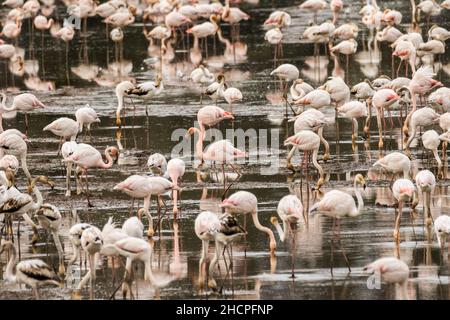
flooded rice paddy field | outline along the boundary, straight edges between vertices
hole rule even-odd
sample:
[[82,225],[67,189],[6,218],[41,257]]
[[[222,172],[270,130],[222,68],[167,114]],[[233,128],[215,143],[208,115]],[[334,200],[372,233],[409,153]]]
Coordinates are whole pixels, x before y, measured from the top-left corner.
[[[378,289],[368,289],[362,266],[380,257],[398,255],[411,267],[408,296],[413,299],[446,299],[450,297],[449,264],[446,253],[442,255],[435,239],[428,241],[423,227],[422,202],[410,220],[408,211],[404,214],[401,227],[402,243],[397,247],[392,236],[395,201],[389,187],[389,177],[377,170],[369,169],[381,154],[377,147],[378,139],[375,118],[371,126],[371,141],[357,139],[357,148],[351,148],[351,122],[339,118],[339,142],[334,123],[326,127],[324,133],[331,146],[331,159],[323,164],[328,181],[319,193],[310,189],[318,178],[313,167],[294,174],[285,168],[287,151],[282,141],[293,132],[293,126],[285,120],[285,107],[279,85],[269,74],[275,65],[272,59],[273,49],[264,39],[263,21],[274,9],[274,3],[263,1],[256,5],[245,4],[241,7],[252,16],[240,26],[240,43],[234,50],[218,40],[208,42],[208,59],[203,52],[203,63],[216,74],[223,71],[229,84],[240,89],[244,96],[243,101],[233,107],[236,121],[220,123],[219,129],[268,130],[268,147],[262,152],[254,146],[248,150],[252,158],[240,167],[244,175],[232,184],[229,191],[246,190],[257,195],[260,222],[274,230],[269,218],[276,215],[277,202],[285,195],[293,192],[301,198],[305,207],[309,207],[328,190],[335,188],[351,190],[353,176],[359,172],[368,177],[368,185],[363,194],[365,208],[362,215],[354,219],[343,219],[341,227],[343,244],[352,266],[350,274],[338,249],[334,249],[333,276],[330,272],[331,260],[331,219],[320,216],[310,218],[307,226],[303,223],[295,231],[295,244],[290,238],[284,243],[277,241],[276,254],[271,256],[268,251],[268,237],[255,229],[249,218],[239,218],[248,231],[246,239],[233,245],[234,263],[234,277],[223,282],[225,267],[221,261],[222,275],[216,273],[219,285],[224,284],[222,295],[199,289],[198,279],[201,242],[194,233],[194,219],[202,210],[217,210],[223,191],[220,174],[204,169],[198,171],[191,155],[183,157],[188,167],[183,180],[181,212],[176,222],[172,218],[170,199],[159,231],[151,241],[154,249],[152,267],[156,275],[170,273],[176,277],[168,286],[156,291],[143,281],[143,266],[138,267],[138,281],[133,286],[137,299],[234,299],[391,299],[396,297],[396,287],[383,285]],[[38,77],[55,85],[55,91],[33,93],[49,107],[30,114],[28,163],[32,176],[47,175],[56,182],[55,189],[44,189],[44,200],[59,207],[63,215],[63,224],[60,231],[67,263],[73,251],[67,237],[68,229],[76,222],[88,222],[101,228],[111,215],[119,225],[130,216],[131,199],[123,193],[113,191],[113,186],[133,173],[148,173],[146,163],[148,155],[158,152],[170,158],[172,149],[182,138],[182,134],[172,136],[174,130],[192,127],[199,109],[199,92],[186,80],[193,67],[189,53],[182,50],[179,42],[172,61],[163,65],[164,92],[150,101],[147,118],[144,103],[136,100],[137,109],[134,116],[130,103],[121,132],[115,125],[115,111],[117,103],[113,88],[118,79],[134,78],[137,82],[153,79],[156,71],[142,61],[149,57],[147,40],[142,34],[142,25],[139,21],[125,29],[124,61],[119,65],[114,62],[114,43],[105,41],[104,26],[96,17],[88,22],[87,48],[82,48],[78,34],[69,45],[70,87],[67,82],[65,62],[65,44],[45,34],[45,48],[40,47],[38,36],[30,53],[30,35],[21,36],[19,46],[26,50],[25,58],[34,57],[39,65]],[[60,116],[73,116],[76,109],[87,103],[95,109],[102,121],[92,129],[93,145],[100,150],[108,146],[121,146],[120,162],[107,170],[90,170],[92,201],[95,207],[88,209],[84,196],[65,197],[65,170],[57,153],[58,138],[42,131],[43,127]],[[345,60],[333,61],[323,51],[320,57],[313,56],[314,46],[297,40],[312,18],[312,14],[300,12],[295,1],[276,1],[276,7],[288,11],[293,18],[292,26],[286,31],[283,59],[276,64],[287,62],[299,67],[303,79],[316,86],[324,82],[329,75],[345,72]],[[382,62],[371,63],[364,59],[363,52],[370,56],[367,50],[368,31],[363,27],[358,40],[358,54],[350,58],[347,84],[353,85],[368,77],[391,73],[390,50],[385,44],[381,45]],[[114,294],[123,277],[123,267],[113,268],[105,260],[99,268],[93,291],[83,290],[81,299],[121,299],[121,289]],[[32,230],[21,222],[20,249],[22,258],[40,258],[57,268],[58,256],[51,237],[41,230],[37,244],[30,246]],[[72,291],[87,267],[73,266],[63,289],[47,287],[41,291],[44,299],[72,299]],[[446,174],[447,179],[439,180],[432,202],[432,217],[450,213],[449,184],[450,175]],[[32,291],[0,281],[0,299],[32,299]],[[437,170],[435,161],[420,148],[413,148],[414,172],[425,167]],[[399,114],[394,111],[394,125],[386,142],[386,151],[400,149],[401,137]],[[382,1],[387,6],[402,11],[405,31],[410,20],[409,1]],[[363,3],[355,0],[345,8],[342,19],[360,23],[359,9]],[[18,89],[25,90],[36,77],[31,70],[24,68],[29,73],[13,80]],[[19,113],[16,118],[4,120],[4,127],[24,130],[24,117]],[[448,29],[449,12],[443,12],[434,20]],[[437,76],[445,85],[449,84],[448,68],[442,68]],[[2,88],[13,86],[11,76],[2,72]],[[18,185],[25,188],[25,176],[19,171]],[[318,21],[329,19],[332,15],[328,12],[318,15]],[[6,255],[0,257],[0,273],[5,269]],[[334,121],[334,108],[322,110]],[[230,37],[228,25],[223,27],[225,37]],[[157,215],[154,200],[151,214]],[[450,62],[447,56],[443,56],[443,64]],[[41,65],[44,56],[45,76]],[[58,12],[61,21],[65,12]],[[301,163],[298,155],[294,162]],[[296,278],[291,277],[293,267]],[[221,107],[228,108],[222,101]]]

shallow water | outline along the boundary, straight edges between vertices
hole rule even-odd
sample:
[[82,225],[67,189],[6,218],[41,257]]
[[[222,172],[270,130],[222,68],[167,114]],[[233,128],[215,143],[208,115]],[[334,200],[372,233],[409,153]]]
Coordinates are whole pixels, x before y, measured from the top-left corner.
[[[275,257],[268,254],[268,238],[255,229],[249,217],[239,219],[248,231],[246,239],[233,245],[233,281],[229,278],[223,281],[225,266],[221,261],[222,274],[215,273],[219,286],[223,285],[222,295],[199,289],[198,280],[201,242],[194,234],[194,218],[203,210],[216,210],[223,193],[222,182],[214,182],[215,174],[199,183],[191,156],[186,156],[187,170],[183,180],[181,212],[176,223],[172,219],[170,199],[159,233],[152,241],[154,252],[152,267],[157,276],[164,277],[169,272],[176,278],[168,286],[156,291],[143,281],[143,266],[138,266],[137,281],[133,286],[136,298],[194,299],[391,299],[396,297],[396,287],[383,285],[378,289],[368,289],[363,266],[379,257],[399,255],[411,268],[408,296],[413,299],[446,299],[450,296],[447,254],[442,255],[435,239],[428,242],[423,228],[422,203],[417,207],[415,220],[409,219],[409,209],[404,212],[401,231],[402,241],[399,247],[395,245],[392,235],[394,220],[393,196],[389,188],[389,177],[369,168],[378,158],[376,122],[372,121],[370,143],[358,138],[357,150],[352,150],[350,121],[339,119],[340,138],[337,144],[335,125],[326,126],[324,134],[331,146],[331,159],[323,165],[329,179],[322,192],[335,188],[350,190],[352,178],[357,172],[369,176],[368,187],[363,194],[365,205],[364,214],[354,219],[344,219],[341,224],[341,239],[353,270],[348,274],[345,262],[338,248],[333,249],[335,257],[331,263],[332,222],[326,217],[312,217],[295,230],[295,244],[289,237],[285,244],[278,241]],[[30,114],[30,140],[28,162],[32,175],[47,175],[57,183],[53,190],[44,189],[44,200],[58,206],[64,216],[60,234],[68,263],[73,250],[67,238],[68,230],[75,222],[89,222],[101,228],[111,215],[119,225],[129,216],[131,199],[122,193],[113,191],[113,186],[133,173],[147,173],[146,160],[151,153],[159,152],[169,158],[172,149],[182,138],[177,135],[171,140],[173,131],[179,128],[186,129],[193,125],[200,105],[198,90],[176,75],[179,70],[187,76],[193,68],[186,52],[176,52],[174,60],[163,65],[165,91],[148,104],[148,118],[145,113],[145,102],[135,101],[137,108],[134,112],[130,104],[122,131],[118,132],[115,125],[115,110],[117,103],[114,92],[114,84],[120,77],[108,73],[114,60],[114,44],[105,42],[104,27],[98,18],[88,20],[87,60],[77,36],[69,46],[70,68],[86,65],[93,72],[88,78],[86,70],[79,76],[72,72],[67,86],[64,44],[45,34],[45,50],[40,47],[40,39],[37,33],[33,53],[29,51],[30,34],[21,36],[19,43],[26,51],[26,59],[33,55],[39,60],[39,78],[55,82],[56,90],[51,92],[33,92],[49,107]],[[215,73],[224,72],[228,83],[243,91],[244,101],[232,107],[237,120],[220,124],[219,129],[225,133],[227,129],[269,129],[268,148],[246,148],[252,156],[241,168],[243,176],[232,184],[230,191],[247,190],[258,196],[260,223],[272,228],[269,217],[276,215],[277,202],[285,195],[295,192],[307,207],[322,195],[307,188],[308,183],[312,188],[317,178],[313,168],[293,174],[285,168],[286,149],[281,142],[294,131],[284,118],[285,108],[278,82],[268,76],[274,65],[272,58],[273,48],[264,41],[263,21],[273,9],[271,2],[263,1],[258,6],[244,5],[243,9],[253,18],[240,26],[240,42],[247,44],[247,51],[224,55],[225,46],[218,41],[208,43],[209,58],[203,62]],[[57,155],[58,138],[41,130],[44,126],[60,116],[73,116],[75,110],[87,102],[100,114],[101,123],[92,130],[93,145],[100,150],[120,142],[123,146],[121,162],[107,170],[91,170],[89,174],[93,208],[88,208],[83,196],[65,197],[65,172]],[[325,55],[320,59],[313,57],[313,44],[298,43],[298,38],[312,18],[311,14],[299,11],[291,0],[278,2],[278,7],[286,10],[293,16],[293,24],[286,33],[283,61],[299,66],[303,79],[316,86],[346,66],[342,58],[339,66]],[[128,64],[121,68],[130,72],[126,76],[140,81],[154,79],[155,70],[141,62],[148,57],[147,42],[141,32],[143,24],[137,23],[125,29],[125,45],[123,55]],[[51,237],[41,230],[36,246],[29,245],[33,232],[21,222],[20,244],[21,258],[41,258],[57,269],[58,257]],[[114,296],[113,291],[120,285],[123,269],[104,261],[98,270],[93,295],[95,299],[121,298],[121,289]],[[356,84],[368,76],[365,71],[391,75],[390,50],[383,43],[381,64],[361,64],[351,57],[348,84]],[[47,299],[70,299],[74,288],[86,267],[72,266],[72,271],[64,289],[45,288],[41,295]],[[433,199],[432,212],[434,217],[449,213],[448,180],[439,180]],[[0,299],[27,299],[32,297],[31,291],[1,281],[0,286]],[[432,167],[435,173],[438,166],[416,147],[413,151],[414,170]],[[400,149],[400,123],[394,118],[394,127],[386,141],[388,150]],[[404,29],[409,18],[409,1],[384,1],[388,7],[395,7],[403,13]],[[341,20],[359,21],[360,1],[346,1],[353,4]],[[4,121],[4,128],[16,127],[24,131],[24,116],[20,114],[15,118]],[[14,84],[24,91],[31,75],[14,78]],[[443,11],[435,20],[442,26],[447,27],[448,13]],[[449,84],[449,75],[442,70],[436,76],[445,84]],[[12,84],[10,75],[6,78],[3,70],[1,84],[3,88]],[[19,170],[18,185],[25,188],[25,178]],[[6,255],[0,257],[0,272],[5,269]],[[331,17],[328,12],[318,16],[319,22]],[[279,155],[280,161],[271,172],[270,165]],[[83,300],[91,297],[87,288],[82,293]],[[359,36],[358,52],[363,48],[363,37]],[[334,119],[334,109],[322,110]],[[229,26],[223,26],[225,36],[229,38]],[[313,68],[323,59],[325,68]],[[45,62],[45,77],[42,68],[42,54]],[[154,200],[151,214],[157,215]],[[291,277],[293,267],[296,278]],[[259,146],[264,142],[260,135]],[[367,42],[367,30],[363,30]]]

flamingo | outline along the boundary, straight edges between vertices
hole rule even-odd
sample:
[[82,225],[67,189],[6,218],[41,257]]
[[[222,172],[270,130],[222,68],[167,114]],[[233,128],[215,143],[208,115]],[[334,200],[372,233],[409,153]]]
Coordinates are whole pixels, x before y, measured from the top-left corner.
[[125,96],[129,96],[127,92],[129,90],[134,88],[134,84],[129,81],[123,81],[118,84],[117,85],[115,91],[118,103],[116,111],[116,124],[119,128],[121,125],[121,114],[122,110],[124,107],[124,98]]
[[78,109],[75,113],[76,120],[78,124],[80,134],[83,130],[83,127],[86,126],[88,132],[91,139],[92,141],[91,130],[91,125],[94,123],[100,123],[100,119],[99,119],[95,110],[88,105],[90,104],[86,104],[86,106]]
[[[148,236],[152,237],[154,233],[153,224],[153,220],[150,213],[151,195],[157,195],[158,197],[162,194],[172,190],[176,190],[180,189],[176,185],[165,178],[161,177],[147,177],[136,175],[132,175],[120,183],[114,186],[113,190],[119,190],[124,192],[133,198],[144,198],[144,202],[143,211],[147,215],[149,222]],[[159,212],[159,201],[157,201],[158,207],[158,214]]]
[[344,5],[342,0],[331,0],[330,3],[330,7],[333,13],[333,18],[332,23],[335,24],[337,23],[340,11],[342,10]]
[[431,150],[435,159],[438,164],[438,175],[440,174],[442,167],[442,162],[438,154],[438,149],[440,145],[441,142],[439,134],[434,130],[427,130],[427,131],[423,133],[421,138],[422,140],[423,145],[426,149]]
[[90,145],[86,144],[78,144],[77,148],[75,148],[74,152],[65,159],[63,161],[67,163],[70,162],[78,165],[81,169],[85,176],[86,190],[86,195],[88,206],[93,207],[89,199],[89,192],[87,171],[91,168],[97,168],[108,169],[112,167],[114,161],[113,157],[117,160],[119,152],[117,148],[113,147],[109,147],[105,149],[105,156],[108,162],[104,163],[100,152]]
[[[409,148],[412,141],[415,137],[416,132],[418,127],[422,127],[431,125],[439,122],[440,116],[433,109],[428,107],[424,107],[413,112],[410,118],[410,122],[409,126],[412,128],[411,133],[405,146],[405,151],[410,152]],[[437,141],[439,140],[434,140]]]
[[409,137],[409,122],[412,115],[417,109],[417,105],[416,94],[423,95],[428,92],[437,87],[442,86],[442,83],[433,79],[434,74],[430,66],[422,66],[415,72],[409,86],[403,88],[409,91],[412,103],[412,110],[408,114],[404,122],[403,128],[402,128],[405,138]]
[[[407,64],[408,62],[411,67],[413,73],[415,73],[416,69],[416,49],[413,43],[409,41],[400,41],[396,42],[394,49],[395,48],[392,54],[393,56],[397,56],[401,59],[402,63],[404,60],[406,68],[405,72],[405,76],[408,76]],[[398,78],[400,67],[401,67],[401,63],[400,63],[396,73]]]
[[118,255],[120,255],[127,258],[126,263],[126,271],[122,289],[123,298],[126,298],[129,289],[131,297],[133,297],[131,290],[132,263],[135,261],[142,261],[145,265],[144,280],[149,281],[154,287],[159,288],[166,286],[173,280],[170,276],[162,280],[155,278],[151,269],[151,260],[153,253],[153,247],[145,240],[133,237],[128,237],[111,244],[104,245],[103,251],[111,251]]
[[[192,71],[190,75],[190,79],[193,83],[198,84],[201,86],[205,84],[210,84],[215,81],[214,80],[214,75],[206,68],[202,65],[200,65],[200,66]],[[202,104],[203,90],[201,90],[200,99],[200,104]]]
[[9,131],[11,130],[7,130],[0,134],[0,155],[12,155],[20,158],[22,170],[23,170],[29,182],[33,179],[32,178],[27,165],[27,148],[26,139],[24,139],[24,135],[19,132]]
[[269,15],[269,18],[265,19],[264,26],[277,26],[281,28],[286,28],[290,26],[291,24],[291,17],[287,12],[279,10],[276,10]]
[[[15,156],[11,155],[4,155],[0,160],[0,168],[4,169],[5,170],[5,174],[10,182],[8,186],[8,182],[7,181],[4,185],[9,187],[10,186],[14,185],[14,177],[18,170],[20,165],[18,160]],[[8,173],[10,174],[8,177]]]
[[287,157],[287,167],[293,171],[293,166],[291,163],[291,159],[297,149],[304,151],[311,152],[312,150],[312,161],[314,166],[318,171],[320,176],[316,186],[318,190],[324,183],[324,173],[323,169],[317,161],[318,152],[320,145],[320,137],[315,133],[311,131],[305,130],[301,130],[294,135],[288,138],[284,142],[284,146],[292,145],[293,147],[289,153]]
[[280,29],[281,28],[276,27],[267,31],[265,34],[264,39],[270,43],[268,44],[275,45],[274,50],[274,62],[275,64],[277,60],[277,56],[281,56],[282,50],[282,43],[283,35]]
[[173,208],[174,218],[175,220],[178,212],[178,206],[177,204],[180,191],[178,187],[178,181],[181,180],[185,172],[185,163],[182,159],[175,158],[168,161],[167,166],[167,172],[176,190],[173,191],[173,201],[174,205]]
[[279,225],[277,217],[271,217],[271,222],[275,227],[279,235],[281,243],[284,242],[286,238],[286,234],[291,229],[290,224],[299,224],[300,220],[303,215],[303,206],[301,202],[296,195],[287,195],[280,200],[278,204],[277,211],[278,215],[283,223],[283,228]]
[[330,52],[333,53],[340,53],[346,56],[346,72],[348,78],[349,64],[349,55],[356,53],[357,49],[357,44],[356,40],[352,39],[348,39],[350,40],[345,40],[334,46],[330,46]]
[[242,93],[239,89],[231,87],[229,88],[227,88],[223,93],[223,97],[227,102],[228,103],[230,108],[230,112],[232,112],[233,108],[232,107],[233,103],[237,102],[243,99],[243,97]]
[[398,100],[400,99],[397,93],[391,89],[379,89],[373,96],[372,101],[372,105],[376,108],[377,112],[377,122],[379,133],[379,143],[378,145],[379,149],[382,149],[384,145],[383,138],[383,134],[382,123],[381,119],[384,115],[384,108],[388,108]]
[[358,122],[356,118],[365,117],[367,117],[367,109],[365,104],[361,102],[357,101],[350,101],[341,106],[337,108],[338,113],[340,113],[346,118],[350,118],[352,121],[352,141],[353,145],[356,141],[356,139],[358,132]]
[[11,241],[6,241],[2,239],[0,243],[0,254],[6,251],[9,253],[9,259],[4,277],[7,280],[14,283],[22,283],[31,287],[34,292],[36,300],[40,299],[38,288],[42,285],[54,285],[61,286],[61,280],[57,274],[46,263],[39,259],[23,260],[25,261],[18,262],[18,258],[16,249],[14,245]]
[[299,71],[297,67],[291,64],[283,64],[274,69],[270,74],[270,76],[275,76],[282,80],[282,81],[289,82],[296,80],[299,76]]
[[403,203],[413,201],[415,196],[416,190],[414,184],[408,179],[400,178],[395,181],[392,187],[392,191],[395,198],[398,202],[398,212],[395,223],[395,227],[393,235],[398,244],[400,241],[400,222],[403,210]]
[[434,225],[434,229],[437,236],[437,238],[438,244],[442,251],[443,247],[444,248],[446,240],[450,234],[450,216],[446,215],[441,215],[435,220]]
[[314,109],[309,109],[292,119],[288,120],[288,122],[294,121],[294,132],[297,133],[302,130],[308,130],[316,132],[319,136],[321,141],[325,148],[325,152],[323,158],[324,162],[325,161],[329,160],[330,154],[329,148],[329,144],[323,136],[323,128],[328,122],[324,114],[318,110]]
[[77,135],[79,131],[79,124],[74,120],[66,117],[62,117],[57,119],[48,125],[44,127],[43,131],[49,131],[56,135],[60,137],[60,141],[58,147],[58,155],[64,141],[68,139],[71,141],[75,141]]
[[205,125],[210,127],[215,125],[219,123],[224,120],[229,119],[233,120],[234,116],[230,112],[226,111],[219,107],[210,105],[212,106],[206,106],[201,108],[197,113],[197,119],[204,138],[205,132]]
[[[427,227],[431,225],[432,221],[431,208],[430,209],[431,203],[431,196],[435,189],[436,183],[436,179],[434,175],[431,171],[427,170],[421,170],[416,174],[415,180],[418,190],[422,193],[424,206],[424,219]],[[425,219],[426,214],[426,221]]]
[[[218,24],[217,23],[219,19],[218,15],[212,14],[209,19],[211,21],[204,22],[186,30],[186,33],[191,34],[194,36],[194,41],[197,42],[200,38],[204,38],[205,39],[209,36],[214,36],[219,28]],[[207,56],[207,46],[205,45],[206,54]]]
[[208,86],[205,91],[205,94],[211,98],[217,106],[217,102],[220,97],[223,97],[223,94],[226,88],[225,80],[225,76],[221,74],[217,76],[217,80]]
[[[332,35],[336,38],[342,40],[351,40],[357,38],[359,30],[358,26],[356,24],[352,23],[347,23],[340,26],[333,31]],[[350,47],[352,47],[356,44],[352,43],[351,42]],[[345,42],[345,46],[349,45]],[[343,46],[342,49],[344,49],[345,50]]]
[[329,92],[325,90],[320,89],[316,89],[306,94],[305,96],[298,100],[294,101],[294,104],[304,106],[310,106],[317,109],[327,106],[331,106],[331,96]]
[[322,0],[306,0],[306,1],[299,5],[299,8],[303,10],[308,10],[313,12],[314,14],[314,21],[318,20],[317,19],[317,13],[322,10],[324,10],[328,7],[328,3],[326,1]]
[[397,174],[402,173],[404,179],[408,179],[410,175],[411,165],[411,160],[405,154],[398,152],[393,152],[388,154],[374,163],[373,166],[379,166],[386,170],[394,175]]
[[88,256],[89,266],[89,270],[78,284],[75,292],[76,296],[80,294],[82,288],[84,287],[88,280],[90,280],[91,290],[91,296],[92,298],[93,288],[95,283],[96,275],[96,269],[97,257],[101,250],[103,245],[103,239],[102,232],[98,228],[94,226],[90,226],[83,231],[80,239],[81,247]]
[[399,259],[394,257],[385,257],[377,260],[365,266],[362,271],[364,271],[381,276],[381,279],[390,284],[391,283],[399,284],[401,289],[401,299],[408,300],[407,286],[409,275],[409,268],[407,264]]
[[[322,199],[311,207],[310,211],[310,215],[321,214],[333,218],[333,237],[335,232],[335,226],[337,225],[338,242],[340,243],[340,219],[347,217],[356,217],[360,215],[364,209],[364,204],[359,187],[362,186],[365,190],[366,184],[365,179],[361,174],[357,174],[354,179],[354,191],[358,202],[356,206],[354,198],[349,194],[339,190],[333,190],[326,193]],[[343,255],[348,267],[349,272],[351,272],[350,264],[341,245]]]
[[150,155],[147,161],[147,167],[154,173],[158,175],[163,175],[166,173],[167,167],[167,161],[165,157],[161,154],[159,153],[155,153],[151,155]]
[[74,28],[70,25],[67,25],[57,31],[54,36],[64,41],[65,45],[65,58],[66,64],[65,62],[66,68],[66,77],[67,85],[70,86],[69,65],[68,61],[69,55],[69,42],[72,41],[74,36],[75,36],[75,32]]
[[294,102],[302,98],[307,94],[313,91],[314,89],[313,87],[302,79],[296,79],[293,83],[290,88],[290,94],[291,98]]
[[[83,231],[93,226],[87,223],[79,223],[74,225],[69,229],[68,236],[69,240],[72,245],[73,253],[72,251],[72,256],[68,263],[69,268],[73,263],[74,263],[80,258],[81,258],[80,251],[81,253],[81,238]],[[81,267],[81,260],[80,261],[80,269]]]
[[259,221],[258,214],[258,203],[257,199],[255,195],[247,191],[238,191],[222,201],[221,206],[223,208],[225,208],[225,212],[232,215],[244,214],[251,214],[255,227],[259,230],[267,234],[269,238],[269,252],[274,253],[276,249],[276,241],[273,232],[268,228],[261,225]]
[[440,27],[436,25],[434,25],[429,29],[428,33],[428,37],[431,39],[438,40],[444,42],[450,38],[450,31],[449,31],[444,28]]
[[[138,96],[146,100],[153,98],[155,96],[160,94],[164,89],[164,87],[161,74],[157,74],[155,80],[156,81],[150,81],[139,84],[132,88],[127,90],[126,94],[130,96]],[[148,105],[146,105],[146,114],[148,118]]]
[[57,249],[59,258],[59,265],[58,274],[62,275],[65,273],[64,260],[64,251],[61,242],[59,238],[59,230],[61,225],[62,219],[61,213],[57,207],[48,203],[44,203],[36,212],[35,214],[38,220],[40,226],[51,233],[54,240],[55,245]]
[[[448,115],[444,117],[444,118],[448,117],[450,109],[450,88],[442,87],[434,91],[428,96],[428,100],[429,104],[439,112],[444,111]],[[447,118],[449,119],[445,121],[449,123],[449,129],[450,127],[450,118]],[[439,125],[444,129],[442,130],[447,131],[447,129],[443,127],[445,126]],[[443,119],[444,114],[443,114],[440,121]]]
[[[142,223],[136,216],[128,218],[123,224],[122,227],[122,231],[127,235],[131,237],[139,238],[143,238],[144,226]],[[139,210],[143,210],[142,208]]]
[[187,130],[186,138],[195,133],[199,133],[199,138],[196,144],[196,155],[202,162],[205,160],[210,161],[217,162],[221,163],[223,174],[224,172],[224,165],[225,163],[229,164],[236,173],[240,176],[240,173],[232,163],[235,159],[239,158],[243,158],[247,157],[247,153],[234,147],[230,141],[226,140],[220,140],[213,143],[209,145],[205,151],[203,151],[203,146],[204,134],[198,128],[192,127]]
[[4,111],[9,112],[14,111],[18,111],[24,113],[25,117],[26,133],[28,132],[28,112],[32,111],[32,110],[46,107],[36,96],[30,93],[24,93],[18,95],[14,97],[13,102],[11,108],[2,103],[2,107]]

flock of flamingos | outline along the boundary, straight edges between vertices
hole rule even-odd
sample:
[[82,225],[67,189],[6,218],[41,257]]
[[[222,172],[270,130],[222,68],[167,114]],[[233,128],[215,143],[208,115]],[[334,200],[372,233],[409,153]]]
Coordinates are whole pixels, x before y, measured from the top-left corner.
[[[392,112],[399,112],[402,125],[403,149],[386,154],[373,164],[392,175],[390,187],[398,205],[393,230],[393,241],[401,243],[401,220],[405,205],[415,209],[421,198],[423,202],[423,219],[429,241],[436,240],[443,249],[450,231],[450,216],[442,215],[434,220],[430,208],[437,179],[443,179],[447,144],[450,138],[450,90],[436,79],[436,66],[445,52],[445,41],[450,38],[450,31],[431,23],[450,6],[450,0],[438,4],[433,0],[411,1],[411,24],[401,29],[402,13],[371,0],[361,7],[361,23],[346,23],[340,14],[349,4],[341,0],[307,0],[298,5],[301,11],[311,11],[313,21],[300,38],[304,42],[314,43],[316,54],[323,49],[332,59],[344,55],[348,71],[349,56],[358,52],[358,34],[366,27],[373,36],[370,45],[376,53],[381,43],[386,42],[392,49],[391,76],[384,75],[349,86],[348,75],[330,77],[317,89],[300,78],[298,68],[290,63],[278,64],[283,55],[283,37],[288,34],[292,19],[287,12],[278,10],[271,13],[264,22],[265,40],[274,47],[274,69],[270,75],[279,80],[285,106],[279,112],[294,115],[287,120],[296,133],[285,140],[284,145],[290,148],[286,165],[288,169],[304,171],[312,164],[319,174],[314,189],[319,190],[327,181],[320,161],[330,161],[330,150],[323,129],[331,123],[319,109],[332,107],[336,117],[350,118],[353,128],[352,141],[354,146],[358,136],[358,119],[364,123],[363,134],[370,141],[370,119],[375,112],[378,131],[378,147],[382,151],[387,130],[386,117],[393,123]],[[126,259],[124,278],[121,284],[123,296],[133,297],[132,283],[137,275],[133,270],[133,264],[140,261],[145,265],[144,277],[154,289],[166,286],[175,278],[169,274],[158,278],[152,272],[152,247],[146,239],[154,236],[166,198],[171,198],[173,219],[177,218],[182,180],[186,165],[182,159],[175,158],[168,160],[161,154],[152,154],[147,161],[152,174],[132,175],[113,187],[115,191],[127,194],[132,200],[143,199],[145,204],[119,228],[111,218],[104,227],[81,222],[70,227],[68,236],[73,246],[70,261],[65,260],[66,249],[60,241],[61,214],[57,207],[45,201],[39,189],[41,185],[54,186],[54,182],[47,176],[33,176],[27,166],[28,117],[35,109],[47,108],[33,93],[15,93],[11,105],[7,105],[7,96],[2,92],[1,115],[16,112],[25,114],[25,127],[0,131],[0,209],[4,218],[1,232],[0,253],[6,252],[8,261],[3,275],[6,281],[26,284],[33,289],[38,300],[40,285],[62,285],[66,271],[86,256],[90,266],[75,290],[79,294],[86,285],[94,286],[96,269],[101,257],[109,257],[113,265]],[[159,43],[155,59],[160,60],[172,49],[169,39],[180,37],[183,45],[193,39],[192,59],[200,51],[195,70],[190,70],[189,80],[201,89],[200,104],[209,99],[209,104],[200,108],[197,115],[199,127],[190,127],[186,136],[196,136],[195,155],[201,166],[220,166],[225,192],[227,183],[225,168],[230,167],[238,177],[242,173],[235,160],[249,156],[246,151],[237,149],[230,140],[215,141],[204,148],[208,128],[239,117],[232,108],[246,96],[238,89],[227,85],[224,75],[211,73],[202,61],[208,62],[208,38],[223,37],[221,28],[229,23],[231,38],[239,40],[239,22],[252,18],[238,7],[242,1],[226,0],[224,4],[219,1],[151,0],[110,0],[101,4],[91,0],[64,0],[56,4],[66,6],[68,15],[81,21],[79,30],[67,18],[61,25],[52,19],[56,6],[54,0],[6,0],[2,5],[9,9],[2,24],[0,58],[20,69],[24,67],[23,58],[16,48],[25,21],[30,21],[30,32],[50,30],[51,34],[69,44],[77,32],[85,35],[88,18],[98,15],[104,20],[107,36],[117,44],[118,57],[122,55],[125,28],[139,19],[154,28],[149,31],[144,26],[144,35],[152,43]],[[241,189],[222,199],[221,213],[206,211],[199,213],[195,220],[195,232],[203,246],[199,267],[199,287],[217,291],[218,286],[214,277],[219,260],[228,253],[227,273],[233,273],[232,244],[243,239],[247,233],[235,217],[250,214],[256,228],[267,235],[271,254],[276,253],[277,241],[271,228],[261,224],[258,218],[258,201],[254,194]],[[74,116],[59,118],[42,128],[60,139],[58,153],[66,167],[66,197],[71,197],[71,178],[76,178],[76,194],[84,194],[90,207],[88,172],[95,176],[95,170],[111,168],[119,156],[119,148],[107,147],[103,154],[85,141],[92,125],[100,121],[94,108],[87,106],[77,109]],[[280,200],[277,208],[278,216],[270,219],[282,243],[290,237],[293,225],[308,221],[308,216],[318,214],[333,218],[333,241],[337,241],[350,273],[351,268],[340,239],[340,219],[357,219],[365,210],[361,189],[366,187],[366,178],[358,173],[354,178],[356,201],[352,194],[339,190],[329,191],[307,210],[296,195],[287,195]],[[59,255],[59,267],[56,271],[40,259],[20,260],[13,227],[19,228],[21,218],[36,232],[32,242],[37,240],[37,228],[44,228],[51,233]],[[150,107],[152,98],[164,91],[163,63],[159,63],[154,80],[136,84],[127,80],[118,83],[114,90],[117,97],[116,126],[122,127],[126,101],[142,100]],[[408,299],[409,266],[396,257],[382,257],[363,268],[366,272],[378,274],[384,282],[399,284],[403,298]],[[411,148],[416,138],[419,144],[432,152],[437,163],[437,170],[424,169],[411,177]],[[28,180],[26,191],[16,188],[15,179],[20,167]],[[156,196],[158,223],[152,220],[151,196]],[[302,164],[297,168],[291,161],[298,150],[302,152]],[[215,250],[210,260],[209,244],[214,242]],[[224,99],[229,106],[224,109],[216,105]],[[440,132],[426,128],[434,125],[442,128]],[[324,22],[316,21],[323,16],[329,17],[333,18]],[[322,144],[324,148],[323,157],[318,154]]]

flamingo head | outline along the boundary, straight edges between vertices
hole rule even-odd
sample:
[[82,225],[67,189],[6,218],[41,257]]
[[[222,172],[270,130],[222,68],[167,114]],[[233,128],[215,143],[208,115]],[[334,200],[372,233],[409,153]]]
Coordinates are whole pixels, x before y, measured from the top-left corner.
[[359,184],[360,185],[365,189],[366,187],[366,182],[362,174],[357,174],[355,177],[355,183]]
[[234,208],[238,206],[238,203],[235,201],[229,198],[225,198],[227,199],[224,199],[220,205],[221,208]]
[[117,161],[118,159],[119,154],[119,150],[115,147],[108,147],[106,150],[107,153],[112,157],[114,161]]
[[225,111],[224,111],[222,115],[223,118],[226,119],[235,119],[235,118],[232,113]]

